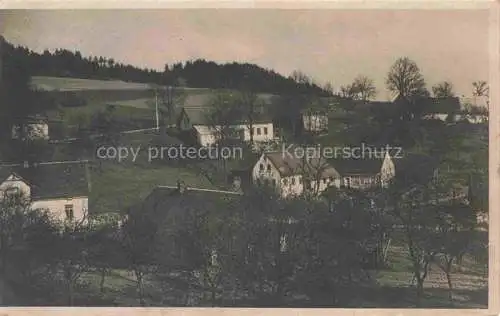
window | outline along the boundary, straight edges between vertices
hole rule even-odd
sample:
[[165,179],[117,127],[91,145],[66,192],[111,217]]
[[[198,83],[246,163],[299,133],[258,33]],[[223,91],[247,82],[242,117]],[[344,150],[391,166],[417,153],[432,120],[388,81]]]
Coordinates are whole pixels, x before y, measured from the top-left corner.
[[328,181],[329,179],[329,182],[333,182],[333,177],[329,177]]
[[344,180],[345,186],[349,188],[351,184],[351,180],[350,177],[348,177],[344,178]]
[[270,172],[271,172],[271,166],[269,163],[267,166],[267,171]]
[[260,171],[263,171],[264,169],[264,165],[261,163],[259,166]]
[[294,185],[295,185],[295,177],[292,177],[291,180],[291,184]]
[[71,220],[75,219],[74,218],[74,214],[73,205],[71,204],[66,204],[65,207],[66,219]]
[[283,184],[286,185],[288,184],[288,180],[287,179],[283,179]]
[[267,135],[268,133],[268,128],[266,127],[263,128],[264,135]]
[[20,194],[20,189],[21,188],[17,187],[12,186],[14,187],[9,187],[6,189],[5,190],[5,195],[10,196],[12,196]]
[[261,129],[259,128],[257,128],[257,135],[261,135]]
[[272,184],[275,188],[276,184],[276,180],[274,179],[272,179]]
[[327,180],[325,177],[323,180],[323,184],[326,184]]

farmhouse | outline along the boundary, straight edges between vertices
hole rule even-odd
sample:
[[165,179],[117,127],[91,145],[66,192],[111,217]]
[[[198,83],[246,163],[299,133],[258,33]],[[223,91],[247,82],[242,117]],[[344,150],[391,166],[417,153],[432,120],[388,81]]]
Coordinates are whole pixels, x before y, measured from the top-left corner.
[[400,156],[397,150],[384,150],[380,149],[379,152],[367,152],[363,155],[336,158],[327,160],[319,156],[306,157],[304,158],[292,155],[286,152],[264,152],[252,169],[252,180],[255,185],[260,186],[264,185],[275,189],[278,194],[283,197],[299,196],[306,192],[311,192],[315,194],[319,194],[332,185],[338,188],[343,187],[363,190],[378,187],[386,188],[395,180],[407,183],[426,183],[435,176],[437,165],[435,160],[425,155],[409,153]]
[[47,116],[41,115],[35,115],[29,117],[24,124],[14,124],[12,127],[12,139],[26,138],[31,139],[49,139],[49,121]]
[[403,153],[396,150],[389,150],[384,153],[370,154],[366,154],[359,158],[337,159],[330,161],[342,176],[342,185],[347,188],[366,189],[377,187],[387,188],[392,182],[397,181],[403,184],[418,183],[423,184],[428,183],[431,179],[437,175],[437,161],[431,157],[426,155],[413,153]]
[[328,114],[326,111],[307,109],[309,110],[303,111],[302,115],[303,129],[308,132],[315,133],[320,133],[328,131],[328,120],[329,122]]
[[63,222],[66,221],[75,222],[86,221],[86,216],[88,212],[88,198],[90,190],[90,185],[88,175],[87,165],[83,163],[45,163],[31,166],[26,163],[22,166],[12,167],[0,167],[0,200],[9,194],[19,194],[30,202],[33,209],[40,209],[47,210],[54,220]]
[[[178,116],[177,125],[181,131],[187,131],[191,130],[193,132],[198,144],[202,146],[209,146],[216,143],[219,134],[223,132],[226,133],[228,138],[237,139],[247,142],[250,141],[250,123],[242,119],[234,122],[230,125],[226,127],[228,131],[221,131],[225,127],[219,126],[214,126],[210,124],[207,116],[209,112],[207,108],[203,107],[183,107]],[[255,118],[252,123],[253,135],[254,142],[268,142],[274,140],[274,132],[272,120],[263,115],[259,114]]]
[[307,190],[314,192],[319,193],[326,189],[330,185],[340,186],[340,175],[325,159],[318,157],[302,158],[280,151],[275,152],[267,152],[263,153],[253,168],[252,173],[252,179],[254,183],[259,186],[264,185],[274,188],[279,195],[283,197],[289,197],[301,195]]
[[341,185],[347,188],[363,189],[367,189],[380,186],[387,187],[390,181],[395,175],[395,164],[389,152],[385,152],[385,154],[364,155],[358,158],[336,159],[332,162],[341,175],[342,179]]

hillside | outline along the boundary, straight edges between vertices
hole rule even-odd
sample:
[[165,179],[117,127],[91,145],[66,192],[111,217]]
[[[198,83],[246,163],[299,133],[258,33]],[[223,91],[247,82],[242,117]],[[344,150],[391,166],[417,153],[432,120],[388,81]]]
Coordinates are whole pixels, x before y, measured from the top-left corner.
[[[287,93],[316,94],[324,96],[330,94],[308,79],[294,79],[282,75],[271,69],[266,69],[254,64],[233,62],[220,64],[202,59],[179,62],[172,65],[165,64],[163,71],[137,67],[116,61],[112,58],[101,56],[84,56],[78,51],[73,52],[67,49],[58,49],[53,52],[46,50],[41,54],[24,47],[17,47],[5,41],[2,51],[2,68],[4,75],[14,72],[20,72],[31,77],[57,77],[100,80],[109,81],[105,86],[120,87],[126,83],[135,82],[136,89],[142,89],[138,83],[145,84],[154,84],[189,87],[193,88],[230,89],[249,89],[261,92],[282,94]],[[82,87],[82,82],[68,80],[72,89]],[[54,81],[48,83],[43,80],[42,85],[59,87],[60,82]],[[91,85],[92,81],[84,83]]]

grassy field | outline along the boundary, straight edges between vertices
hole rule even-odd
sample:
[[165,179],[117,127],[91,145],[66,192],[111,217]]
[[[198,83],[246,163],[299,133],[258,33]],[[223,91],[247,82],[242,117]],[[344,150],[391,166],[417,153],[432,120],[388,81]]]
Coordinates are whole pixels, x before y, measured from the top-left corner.
[[[51,91],[74,91],[97,90],[147,90],[151,89],[152,85],[147,83],[142,83],[128,82],[116,80],[100,80],[86,79],[63,77],[33,76],[31,80],[32,85],[40,90]],[[191,92],[202,91],[206,91],[209,89],[197,88],[183,88],[186,90]]]
[[154,132],[142,132],[124,135],[120,141],[120,146],[137,149],[140,145],[139,154],[134,162],[132,156],[120,162],[115,159],[96,159],[92,169],[91,179],[92,183],[92,189],[90,200],[93,212],[110,212],[120,210],[146,197],[156,186],[163,185],[175,186],[178,180],[182,180],[189,187],[212,189],[217,188],[207,178],[188,165],[171,164],[159,159],[150,162],[148,158],[148,148],[153,138],[159,136]]
[[141,99],[119,101],[109,102],[108,104],[112,105],[119,106],[131,107],[141,109],[150,109],[154,108],[155,104],[155,102],[154,98],[143,98]]

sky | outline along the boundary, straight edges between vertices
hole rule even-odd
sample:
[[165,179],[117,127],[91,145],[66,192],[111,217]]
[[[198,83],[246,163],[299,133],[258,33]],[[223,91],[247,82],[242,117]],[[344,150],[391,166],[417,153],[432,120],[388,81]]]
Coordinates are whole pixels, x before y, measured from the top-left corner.
[[104,56],[137,66],[162,70],[164,65],[199,58],[221,62],[248,62],[272,69],[286,76],[294,70],[301,70],[322,85],[329,81],[337,91],[341,85],[350,84],[357,75],[364,75],[374,80],[378,93],[376,99],[385,100],[391,98],[384,82],[388,71],[397,58],[406,56],[416,62],[426,80],[429,90],[432,85],[445,80],[452,82],[457,95],[471,96],[473,81],[488,80],[488,11],[483,9],[453,10],[406,10],[374,9],[366,10],[312,9],[304,10],[256,9],[146,9],[138,10],[0,10],[0,33],[12,44],[25,46],[37,52],[62,48],[79,51],[85,56],[91,55]]

